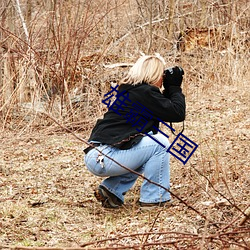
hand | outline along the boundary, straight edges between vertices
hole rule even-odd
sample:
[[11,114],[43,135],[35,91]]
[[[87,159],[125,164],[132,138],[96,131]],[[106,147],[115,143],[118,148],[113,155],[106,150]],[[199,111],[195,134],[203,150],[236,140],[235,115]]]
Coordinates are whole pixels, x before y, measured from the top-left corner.
[[183,79],[184,72],[182,68],[177,66],[175,66],[175,67],[164,70],[163,79],[163,85],[166,90],[169,86],[176,86],[180,87]]

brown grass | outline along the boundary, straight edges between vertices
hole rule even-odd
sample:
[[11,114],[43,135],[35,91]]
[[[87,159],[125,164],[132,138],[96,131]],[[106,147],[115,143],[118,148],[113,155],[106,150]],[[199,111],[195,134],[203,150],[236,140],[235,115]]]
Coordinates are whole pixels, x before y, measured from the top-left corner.
[[[3,14],[1,27],[0,122],[1,129],[0,150],[0,248],[9,249],[15,247],[45,247],[99,249],[192,249],[249,249],[250,229],[248,220],[241,223],[250,204],[249,153],[250,123],[249,96],[249,21],[246,16],[249,11],[249,1],[204,3],[200,1],[197,6],[192,2],[179,1],[174,14],[174,36],[172,41],[166,39],[168,33],[165,16],[168,11],[167,3],[153,2],[152,8],[153,24],[148,24],[150,13],[145,1],[85,1],[85,5],[76,3],[72,0],[51,7],[44,2],[32,4],[32,14],[27,26],[30,31],[31,50],[28,50],[18,16],[9,19]],[[103,209],[94,199],[93,190],[102,180],[90,174],[84,166],[82,149],[86,145],[40,113],[45,111],[85,140],[96,121],[107,108],[101,104],[102,97],[108,90],[111,83],[122,77],[127,68],[109,68],[102,66],[117,63],[132,63],[143,52],[148,50],[150,42],[152,52],[160,52],[167,59],[167,66],[180,65],[186,70],[183,88],[187,102],[187,114],[184,134],[200,146],[185,166],[172,156],[171,163],[171,191],[199,212],[195,212],[174,198],[171,208],[142,213],[136,202],[139,196],[140,179],[127,195],[125,208],[113,211]],[[189,50],[179,51],[175,49],[179,33],[189,27],[197,30],[214,29],[219,36],[209,44],[211,32],[202,32],[199,41],[205,38],[206,46],[193,46],[188,38],[183,40]],[[3,5],[0,12],[17,12],[10,6]],[[150,32],[149,27],[153,27],[152,42],[148,40]],[[204,220],[199,213],[204,214],[209,220]],[[180,124],[174,124],[175,128],[180,129]],[[217,44],[223,44],[223,48],[218,48]],[[171,134],[170,142],[175,138]],[[25,14],[25,4],[22,8]]]

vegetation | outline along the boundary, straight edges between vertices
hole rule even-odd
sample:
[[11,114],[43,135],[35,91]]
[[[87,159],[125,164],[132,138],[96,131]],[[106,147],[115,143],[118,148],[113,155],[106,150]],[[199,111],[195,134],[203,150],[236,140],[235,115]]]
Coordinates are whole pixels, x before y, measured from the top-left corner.
[[[185,1],[145,0],[72,0],[64,1],[0,0],[0,142],[0,249],[50,248],[118,249],[250,249],[249,206],[249,130],[250,126],[249,95],[250,22],[249,17],[250,5],[248,0]],[[139,196],[139,183],[128,193],[125,207],[117,211],[106,210],[96,203],[92,191],[101,179],[92,175],[84,168],[82,149],[96,120],[107,108],[100,102],[112,83],[116,84],[141,53],[160,53],[167,61],[166,67],[181,65],[185,71],[183,88],[187,102],[187,114],[184,134],[200,146],[184,167],[175,157],[171,159],[171,173],[173,204],[171,208],[147,212],[140,211],[136,202]],[[180,130],[182,125],[174,124],[175,129]],[[170,135],[171,142],[175,135]]]

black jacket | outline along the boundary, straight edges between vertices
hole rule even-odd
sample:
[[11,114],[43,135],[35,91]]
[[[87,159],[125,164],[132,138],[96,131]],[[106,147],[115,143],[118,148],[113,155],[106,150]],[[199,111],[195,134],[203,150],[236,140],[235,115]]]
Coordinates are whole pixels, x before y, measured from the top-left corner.
[[[103,119],[99,119],[92,131],[89,141],[97,141],[105,144],[112,145],[121,149],[128,149],[138,142],[142,138],[144,133],[151,131],[156,134],[159,127],[159,122],[158,118],[166,122],[182,122],[185,118],[185,96],[183,95],[180,87],[172,86],[169,87],[168,91],[164,91],[163,95],[158,88],[143,82],[142,84],[136,85],[122,84],[119,88],[119,93],[122,97],[117,96],[115,101],[113,103],[114,106],[110,105],[109,110],[104,115]],[[134,113],[134,120],[128,120],[129,114]],[[124,99],[128,98],[120,108],[118,105],[122,103],[118,101]],[[140,128],[135,124],[139,119],[145,123],[140,122]],[[145,107],[146,111],[139,112]],[[117,106],[115,103],[117,101]]]

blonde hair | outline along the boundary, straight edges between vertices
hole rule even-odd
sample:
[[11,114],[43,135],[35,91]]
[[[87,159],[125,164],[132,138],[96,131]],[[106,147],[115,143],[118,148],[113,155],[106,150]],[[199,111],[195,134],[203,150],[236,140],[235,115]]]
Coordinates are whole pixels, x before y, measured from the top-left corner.
[[144,55],[140,57],[132,67],[127,74],[127,76],[120,82],[134,85],[144,82],[149,84],[153,84],[159,81],[163,74],[165,62],[163,58],[158,54],[154,55]]

